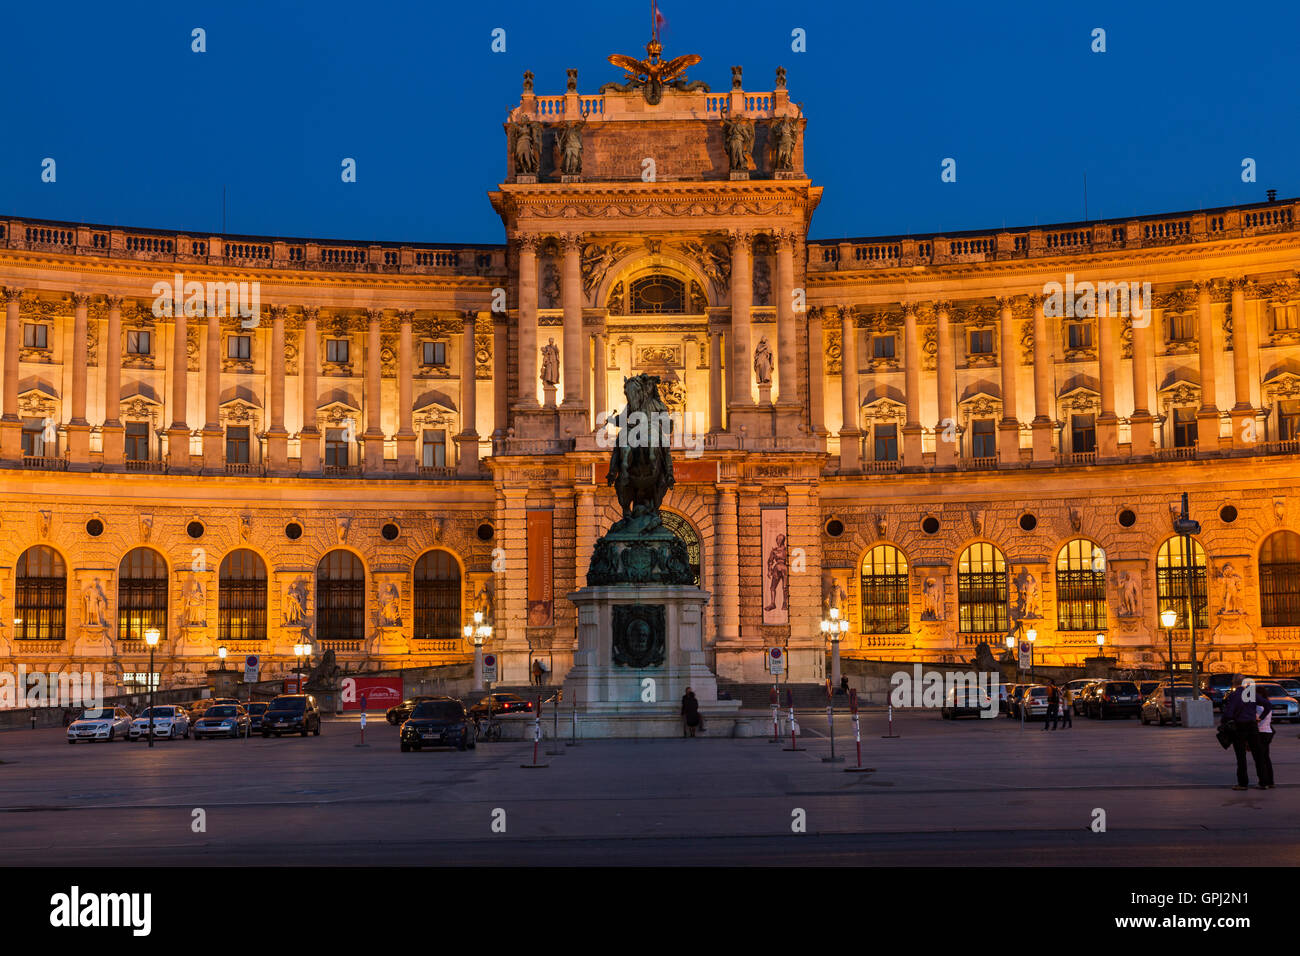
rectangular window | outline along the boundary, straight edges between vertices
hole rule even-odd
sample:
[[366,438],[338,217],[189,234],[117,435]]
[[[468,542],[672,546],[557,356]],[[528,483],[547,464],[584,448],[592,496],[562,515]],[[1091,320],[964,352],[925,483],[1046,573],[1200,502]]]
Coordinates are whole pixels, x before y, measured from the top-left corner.
[[874,457],[876,461],[898,461],[897,424],[876,424],[874,431]]
[[972,457],[977,458],[992,458],[996,456],[995,422],[991,419],[984,419],[972,421]]
[[346,467],[349,463],[349,444],[346,437],[347,432],[343,429],[327,429],[325,439],[325,467]]
[[226,462],[233,464],[247,464],[250,460],[250,439],[248,426],[228,426],[226,430]]
[[128,689],[133,691],[156,690],[160,687],[160,672],[125,672],[121,683]]
[[1297,314],[1300,310],[1294,305],[1275,306],[1273,310],[1274,322],[1274,331],[1292,331],[1300,328],[1300,322]]
[[1278,417],[1278,427],[1279,439],[1288,440],[1300,438],[1300,400],[1283,400],[1279,402]]
[[249,360],[251,357],[251,336],[245,335],[232,335],[228,337],[228,357],[232,359],[241,360]]
[[896,337],[892,335],[876,336],[873,340],[873,357],[880,359],[893,359],[895,356]]
[[1072,452],[1077,453],[1090,453],[1096,450],[1095,418],[1092,414],[1077,414],[1071,416],[1071,430]]
[[1174,447],[1182,448],[1197,446],[1197,425],[1195,409],[1190,407],[1174,409]]
[[326,342],[326,361],[330,363],[346,364],[349,360],[349,340],[345,339],[328,339]]
[[127,353],[133,355],[151,355],[151,333],[147,330],[127,330]]
[[150,459],[149,448],[149,424],[144,422],[127,422],[124,427],[125,455],[125,460],[132,461],[146,461]]
[[1069,323],[1067,327],[1068,347],[1072,349],[1085,349],[1092,347],[1092,326],[1087,323]]
[[1169,317],[1169,342],[1188,342],[1194,340],[1194,321],[1192,315],[1174,315]]
[[971,355],[993,354],[993,329],[983,329],[981,330],[972,330],[969,335],[970,347],[969,351]]
[[446,467],[446,430],[425,429],[423,433],[422,454],[422,464],[426,467]]
[[45,436],[46,432],[43,419],[29,418],[23,420],[21,439],[22,452],[23,456],[38,457],[46,456],[46,449]]
[[422,364],[425,366],[443,366],[447,364],[446,359],[446,342],[424,342],[422,345]]
[[48,326],[38,323],[25,323],[23,331],[24,341],[24,347],[29,348],[44,349],[48,348]]

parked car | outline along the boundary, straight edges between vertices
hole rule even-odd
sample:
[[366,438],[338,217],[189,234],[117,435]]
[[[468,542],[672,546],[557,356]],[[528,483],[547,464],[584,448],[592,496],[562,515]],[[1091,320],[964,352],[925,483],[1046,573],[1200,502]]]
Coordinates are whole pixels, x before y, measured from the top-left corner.
[[244,705],[250,719],[250,733],[256,733],[260,731],[263,717],[269,705],[267,701],[253,702],[250,701]]
[[493,716],[512,713],[532,712],[534,708],[533,702],[513,693],[497,693],[484,697],[469,709],[469,713],[472,718],[477,719],[487,718],[489,711],[489,698],[491,701],[491,712]]
[[283,734],[296,732],[305,737],[309,732],[318,737],[321,731],[321,715],[314,696],[306,694],[280,695],[272,700],[262,718],[261,731],[263,738],[268,737],[273,733],[277,738]]
[[1200,690],[1211,699],[1214,711],[1221,709],[1224,698],[1231,689],[1232,673],[1217,673],[1203,676],[1200,680]]
[[1144,700],[1153,693],[1162,682],[1158,680],[1145,680],[1141,681],[1137,681],[1138,690],[1140,697]]
[[237,737],[245,736],[249,731],[250,723],[249,715],[242,705],[237,703],[229,704],[221,703],[208,708],[204,715],[195,722],[193,729],[193,735],[195,739],[218,736]]
[[1097,681],[1095,678],[1082,678],[1069,681],[1061,685],[1062,699],[1064,701],[1068,693],[1069,698],[1072,702],[1073,711],[1076,715],[1080,713],[1078,709],[1078,700],[1083,691],[1089,686]]
[[1131,681],[1102,681],[1093,689],[1088,698],[1088,717],[1103,719],[1114,716],[1135,716],[1141,713],[1142,699],[1135,683]]
[[1290,696],[1300,699],[1300,679],[1285,677],[1272,678],[1269,682],[1276,684],[1284,690]]
[[943,719],[954,719],[964,716],[979,716],[993,708],[993,697],[981,688],[973,686],[953,687],[947,690],[940,712]]
[[1044,685],[1034,684],[1026,687],[1020,699],[1019,705],[1023,713],[1024,719],[1028,721],[1038,717],[1046,717],[1048,709],[1048,688]]
[[436,698],[431,695],[415,696],[405,699],[400,703],[389,708],[386,712],[386,720],[392,725],[397,726],[409,718],[412,711],[418,703]]
[[1093,679],[1076,694],[1072,705],[1075,715],[1087,715],[1090,711],[1092,698],[1097,694],[1099,689],[1105,682],[1101,680]]
[[68,743],[73,744],[80,740],[94,741],[101,740],[108,742],[128,736],[131,722],[131,715],[124,707],[85,708],[80,716],[69,724],[67,730]]
[[1255,685],[1256,699],[1267,698],[1273,706],[1273,712],[1272,719],[1274,723],[1285,721],[1295,722],[1300,719],[1300,701],[1290,695],[1283,686],[1275,682],[1260,682]]
[[1178,700],[1192,698],[1196,696],[1207,699],[1205,694],[1197,694],[1189,683],[1173,684],[1172,694],[1167,681],[1160,683],[1156,689],[1143,700],[1140,715],[1142,724],[1149,724],[1154,721],[1161,725],[1179,722]]
[[150,718],[152,714],[154,738],[189,738],[191,730],[191,719],[188,711],[180,705],[157,705],[144,709],[131,723],[128,734],[130,740],[148,740]]
[[1020,700],[1024,690],[1030,685],[1022,684],[1013,684],[1009,685],[1007,701],[1007,708],[1005,712],[1007,716],[1013,719],[1018,719],[1020,715],[1019,710]]
[[410,718],[403,723],[399,735],[399,744],[401,752],[417,751],[426,746],[455,746],[462,751],[476,746],[476,725],[461,701],[453,698],[443,697],[420,702],[412,712]]

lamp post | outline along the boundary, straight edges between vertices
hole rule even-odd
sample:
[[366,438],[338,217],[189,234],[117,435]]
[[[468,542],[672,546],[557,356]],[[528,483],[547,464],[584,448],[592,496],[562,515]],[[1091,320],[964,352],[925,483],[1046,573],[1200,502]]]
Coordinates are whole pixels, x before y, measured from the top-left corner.
[[1030,644],[1030,683],[1034,684],[1034,648],[1037,636],[1036,628],[1027,628],[1026,637]]
[[154,719],[155,684],[154,677],[154,659],[155,649],[160,639],[160,630],[155,627],[150,627],[144,631],[145,640],[150,649],[150,663],[147,678],[149,682],[150,696],[148,730],[148,744],[151,749],[154,745],[154,735],[153,731]]
[[829,617],[820,621],[820,628],[824,636],[829,640],[831,645],[832,667],[831,679],[832,691],[840,686],[841,674],[839,648],[839,644],[843,635],[847,634],[850,625],[847,619],[841,618],[839,608],[832,607],[829,611]]
[[1167,654],[1171,702],[1171,709],[1174,702],[1173,696],[1174,676],[1172,632],[1177,620],[1177,613],[1171,609],[1166,609],[1160,613],[1161,624],[1166,630],[1168,646],[1168,656]]
[[1189,515],[1188,495],[1185,491],[1181,496],[1181,510],[1179,515],[1173,522],[1174,532],[1182,537],[1182,549],[1187,618],[1190,644],[1191,666],[1191,683],[1194,694],[1198,685],[1195,634],[1195,611],[1193,597],[1193,585],[1192,562],[1194,554],[1192,536],[1201,532],[1200,523],[1191,519]]
[[226,661],[228,654],[228,649],[223,645],[218,648],[218,656],[221,662],[220,669],[225,672],[226,666]]
[[1098,648],[1098,657],[1100,658],[1104,657],[1105,633],[1098,633],[1096,636],[1096,641]]

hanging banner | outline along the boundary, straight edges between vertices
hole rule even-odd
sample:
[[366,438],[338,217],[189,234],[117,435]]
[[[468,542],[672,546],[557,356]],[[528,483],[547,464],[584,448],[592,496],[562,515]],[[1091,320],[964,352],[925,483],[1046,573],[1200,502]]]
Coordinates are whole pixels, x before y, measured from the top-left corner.
[[761,509],[762,577],[763,624],[768,625],[785,625],[789,623],[788,602],[789,580],[789,551],[787,543],[787,510],[783,507],[765,507]]
[[553,512],[549,510],[528,510],[526,519],[527,555],[527,625],[533,627],[544,627],[554,625],[553,578]]

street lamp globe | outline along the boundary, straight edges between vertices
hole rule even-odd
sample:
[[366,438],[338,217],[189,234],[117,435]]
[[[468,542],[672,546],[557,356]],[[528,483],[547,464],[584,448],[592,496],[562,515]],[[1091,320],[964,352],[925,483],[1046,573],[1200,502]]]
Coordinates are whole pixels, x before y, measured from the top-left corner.
[[1175,611],[1171,609],[1166,609],[1160,613],[1161,625],[1167,629],[1171,629],[1175,626],[1177,619],[1177,615]]
[[475,625],[481,625],[483,622],[483,611],[476,610],[473,615],[473,620]]
[[224,662],[227,658],[228,654],[228,649],[223,645],[218,648],[218,655],[220,659]]
[[1026,636],[1027,640],[1031,642],[1035,642],[1037,637],[1037,633],[1036,629],[1031,627],[1026,632]]
[[1005,644],[1008,649],[1013,649],[1015,645],[1015,638],[1011,635],[1007,635],[1005,639]]
[[1098,633],[1096,636],[1096,642],[1099,648],[1103,647],[1105,642],[1105,633]]
[[838,607],[831,607],[829,613],[831,620],[839,620],[840,611]]
[[467,623],[463,628],[463,633],[466,640],[471,640],[473,636],[474,630],[473,625]]
[[828,619],[823,619],[820,623],[820,629],[824,634],[829,632],[831,628],[831,623]]
[[841,634],[848,632],[850,626],[848,621],[842,618],[839,622],[839,630]]
[[152,627],[145,630],[144,636],[145,641],[148,646],[153,647],[159,643],[160,637],[160,632],[158,628]]

